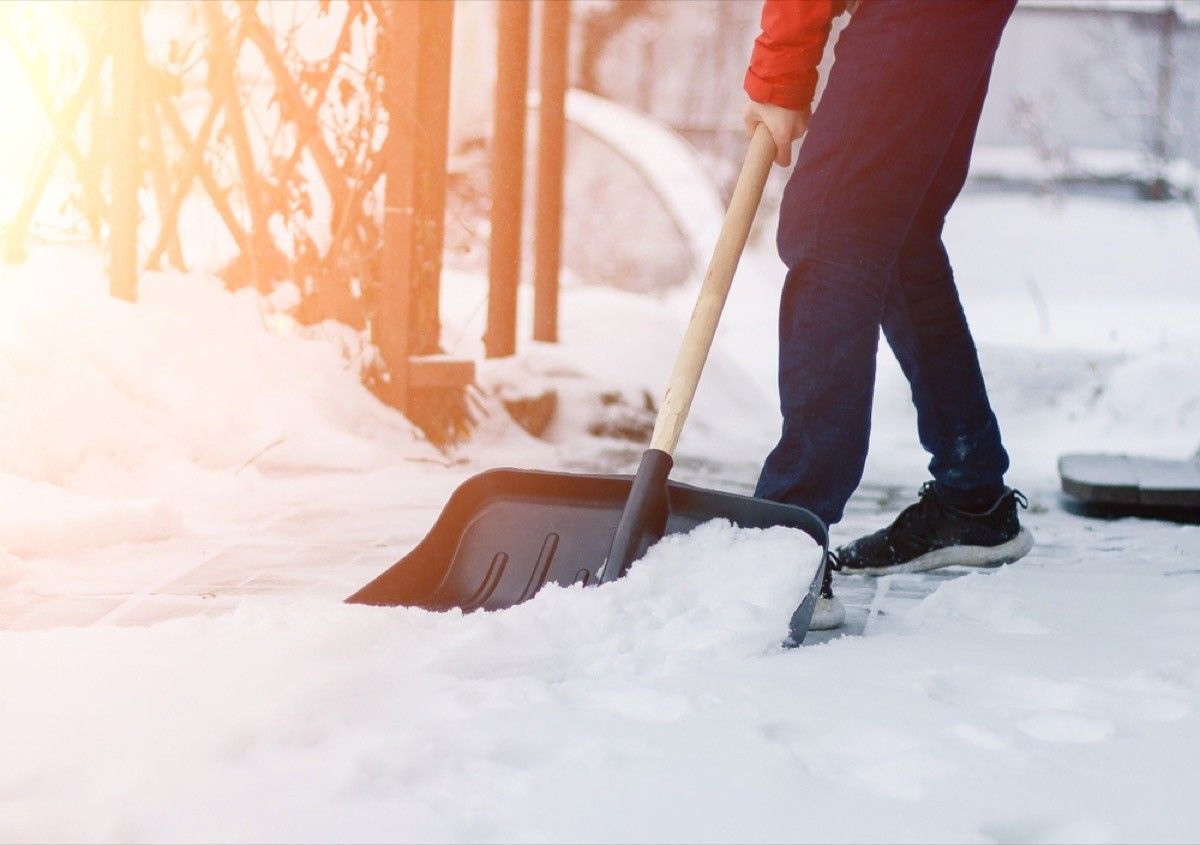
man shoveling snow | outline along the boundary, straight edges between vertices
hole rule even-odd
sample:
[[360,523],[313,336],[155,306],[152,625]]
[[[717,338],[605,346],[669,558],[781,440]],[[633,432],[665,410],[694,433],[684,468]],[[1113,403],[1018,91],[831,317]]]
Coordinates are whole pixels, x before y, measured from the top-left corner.
[[[1033,538],[1016,517],[1025,497],[1003,484],[1009,462],[989,400],[941,236],[945,217],[964,184],[994,56],[1016,0],[913,0],[903,3],[863,0],[837,42],[837,57],[816,113],[809,111],[832,18],[847,10],[847,2],[765,0],[759,34],[745,79],[747,127],[765,124],[777,144],[779,165],[790,164],[792,141],[807,134],[781,204],[777,246],[788,269],[781,303],[779,384],[784,422],[780,441],[766,460],[754,495],[808,508],[830,524],[838,522],[863,473],[867,451],[879,329],[883,331],[911,385],[921,443],[930,454],[933,480],[922,487],[919,501],[902,512],[890,526],[836,550],[837,567],[876,575],[957,565],[989,566],[1017,560],[1030,550]],[[827,573],[812,628],[836,628],[845,616]]]

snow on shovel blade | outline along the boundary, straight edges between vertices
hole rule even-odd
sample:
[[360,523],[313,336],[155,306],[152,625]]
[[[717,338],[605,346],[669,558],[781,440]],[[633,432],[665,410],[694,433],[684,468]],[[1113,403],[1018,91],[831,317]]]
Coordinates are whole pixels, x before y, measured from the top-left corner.
[[[453,494],[428,535],[410,553],[346,600],[355,604],[415,606],[433,610],[460,608],[465,612],[506,608],[532,598],[545,584],[599,583],[616,528],[631,490],[633,476],[574,474],[496,468],[468,479]],[[665,534],[685,532],[710,519],[722,518],[744,528],[791,527],[801,530],[823,549],[827,548],[827,528],[814,514],[802,508],[668,481]],[[792,618],[787,644],[799,644],[807,631],[822,578],[820,566]]]

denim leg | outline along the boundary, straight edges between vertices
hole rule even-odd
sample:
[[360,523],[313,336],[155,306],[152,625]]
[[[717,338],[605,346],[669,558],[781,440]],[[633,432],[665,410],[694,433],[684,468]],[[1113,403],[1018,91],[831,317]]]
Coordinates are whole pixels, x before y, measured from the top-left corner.
[[839,39],[836,61],[800,152],[781,204],[778,245],[788,271],[781,300],[779,387],[784,422],[780,440],[765,462],[755,495],[807,507],[831,525],[841,519],[845,503],[860,481],[867,450],[879,331],[886,309],[889,281],[911,227],[987,71],[1014,3],[1010,0],[909,1],[864,3]]
[[883,331],[911,386],[913,402],[917,410],[919,439],[931,456],[930,471],[943,498],[957,507],[970,508],[992,502],[1003,492],[1003,476],[1008,467],[1008,457],[1002,445],[998,424],[989,402],[976,351],[959,298],[952,270],[941,237],[946,214],[965,183],[975,133],[988,85],[985,75],[906,237],[889,284],[882,323]]

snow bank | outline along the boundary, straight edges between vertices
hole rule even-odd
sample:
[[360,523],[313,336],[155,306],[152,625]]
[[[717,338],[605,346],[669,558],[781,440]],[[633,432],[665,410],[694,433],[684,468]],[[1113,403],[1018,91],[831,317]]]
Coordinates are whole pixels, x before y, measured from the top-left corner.
[[[307,601],[248,602],[221,618],[188,618],[151,627],[0,633],[0,744],[6,751],[0,774],[0,840],[38,841],[1188,841],[1197,821],[1193,762],[1200,741],[1200,664],[1194,646],[1200,627],[1200,581],[1192,577],[1197,528],[1140,534],[1133,558],[1100,555],[1111,536],[1081,543],[1078,527],[1063,519],[1045,527],[1047,545],[1076,544],[1073,558],[1030,557],[1022,565],[950,580],[908,614],[880,617],[871,634],[789,652],[778,651],[778,633],[816,561],[808,538],[785,531],[739,532],[714,522],[659,546],[622,581],[597,589],[550,589],[534,602],[504,612],[464,616]],[[874,582],[903,589],[907,575]]]
[[180,529],[180,515],[164,501],[153,497],[117,500],[100,499],[72,493],[50,483],[31,481],[0,473],[0,548],[19,556],[50,554],[89,549],[121,542],[145,542],[167,538]]
[[[995,179],[1003,181],[1045,184],[1064,179],[1101,180],[1123,181],[1134,184],[1146,184],[1162,176],[1181,194],[1190,191],[1196,184],[1198,170],[1192,162],[1182,157],[1173,160],[1160,169],[1142,150],[1131,150],[1074,148],[1064,158],[1053,160],[1027,147],[997,146],[977,146],[972,155],[970,174],[973,179]],[[1147,0],[1135,0],[1134,7],[1143,6]],[[1071,6],[1079,0],[1067,0]]]
[[601,588],[547,588],[536,601],[500,613],[444,614],[321,603],[249,604],[220,619],[193,618],[146,628],[93,627],[82,639],[77,632],[0,633],[0,742],[6,753],[0,776],[0,840],[364,841],[445,839],[479,841],[541,838],[554,829],[594,838],[568,823],[575,805],[624,806],[610,821],[614,830],[630,824],[623,815],[655,793],[689,803],[687,762],[703,761],[725,739],[718,676],[737,689],[740,675],[778,654],[790,614],[814,574],[820,554],[806,535],[788,529],[742,530],[715,521],[659,544],[620,581]]
[[1142,350],[1171,339],[1199,340],[1195,294],[1200,287],[1200,244],[1193,210],[1184,202],[1144,203],[1085,196],[1053,196],[1034,198],[1017,194],[967,194],[949,214],[945,237],[964,304],[976,339],[984,345],[1045,349],[1069,347],[1097,351]]
[[[1030,197],[1012,194],[966,193],[949,216],[945,237],[968,320],[979,345],[985,378],[1012,460],[1011,483],[1057,488],[1057,456],[1068,451],[1126,451],[1180,459],[1194,453],[1200,434],[1200,312],[1195,301],[1200,285],[1200,242],[1192,209],[1183,202],[1143,203],[1089,196]],[[917,486],[928,458],[918,446],[909,387],[886,344],[881,345],[868,480]]]
[[86,258],[72,272],[45,273],[35,262],[0,276],[0,389],[7,409],[0,422],[0,470],[89,492],[140,491],[190,469],[236,470],[252,460],[261,468],[359,468],[380,460],[399,440],[414,441],[413,429],[356,383],[337,344],[307,337],[283,317],[271,318],[256,295],[248,291],[231,296],[214,279],[170,273],[147,276],[137,305],[111,300],[103,290],[103,273]]
[[360,386],[335,327],[302,330],[284,316],[270,314],[254,292],[228,293],[213,279],[169,273],[147,275],[137,305],[108,298],[99,261],[89,252],[43,262],[36,253],[25,266],[0,268],[0,478],[0,546],[24,555],[113,542],[151,539],[175,529],[177,520],[156,497],[211,476],[227,478],[242,471],[360,470],[403,457],[434,457],[404,418],[382,405]]
[[684,235],[694,255],[701,273],[715,243],[724,217],[724,203],[707,167],[702,162],[698,154],[682,137],[659,122],[618,102],[600,97],[580,89],[573,89],[568,92],[565,105],[568,119],[611,146],[636,168],[665,203],[671,217]]
[[[544,437],[561,448],[579,447],[592,423],[604,412],[602,396],[613,395],[645,425],[653,425],[654,411],[662,396],[691,311],[688,294],[663,299],[600,287],[569,287],[560,303],[560,344],[542,344],[523,341],[515,358],[480,361],[479,379],[484,389],[499,394],[535,395],[542,390],[555,390],[559,397],[556,418]],[[755,460],[770,447],[776,400],[743,365],[745,334],[735,331],[719,333],[708,360],[679,448],[683,455]],[[483,333],[485,281],[473,275],[448,272],[443,287],[443,341],[454,354],[482,355],[479,339]],[[520,289],[519,337],[531,335],[532,290]],[[761,368],[770,369],[774,359],[761,354],[763,343],[755,343]],[[632,438],[634,447],[643,447],[649,440],[648,430],[644,439]]]

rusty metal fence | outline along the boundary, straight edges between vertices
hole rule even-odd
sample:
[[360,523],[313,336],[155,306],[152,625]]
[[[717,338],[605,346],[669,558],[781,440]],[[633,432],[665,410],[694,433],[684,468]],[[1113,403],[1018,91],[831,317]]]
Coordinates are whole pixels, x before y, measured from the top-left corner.
[[[71,3],[8,2],[0,6],[0,30],[53,131],[4,235],[4,258],[19,261],[55,173],[70,172],[70,205],[90,237],[108,246],[112,295],[135,300],[141,270],[195,265],[185,221],[205,215],[223,235],[222,276],[231,287],[252,286],[267,293],[279,282],[294,282],[301,294],[296,316],[304,322],[334,319],[368,332],[381,361],[365,380],[386,402],[418,418],[423,397],[462,389],[473,380],[474,363],[440,356],[439,290],[443,247],[452,37],[455,3],[442,0],[317,0],[303,5],[242,0],[151,2],[144,0],[87,0]],[[521,191],[530,11],[529,0],[501,3],[491,187],[492,222],[487,349],[494,356],[515,350],[515,292],[520,275]],[[543,116],[539,132],[538,338],[555,337],[561,208],[568,1],[550,0],[541,4]],[[461,423],[438,419],[431,427],[452,439],[463,433]],[[48,25],[74,45],[64,52],[44,37]],[[302,37],[303,24],[324,38]]]

